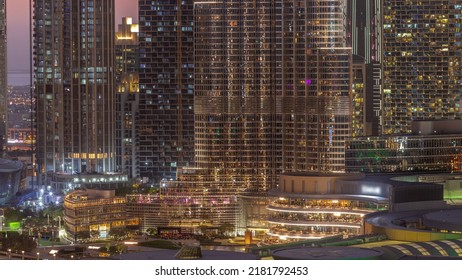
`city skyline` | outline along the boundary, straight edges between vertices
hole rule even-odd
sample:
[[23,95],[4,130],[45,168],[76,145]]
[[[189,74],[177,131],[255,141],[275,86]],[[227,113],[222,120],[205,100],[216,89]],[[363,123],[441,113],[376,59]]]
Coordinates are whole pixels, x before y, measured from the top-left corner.
[[[0,162],[0,259],[129,259],[174,258],[158,255],[159,250],[133,250],[132,245],[158,248],[157,239],[171,239],[176,259],[207,259],[204,244],[245,249],[235,258],[311,259],[338,259],[340,251],[350,259],[382,259],[462,257],[462,117],[461,102],[462,6],[457,0],[22,0],[10,4],[14,11],[22,3],[33,4],[33,26],[28,26],[30,8],[24,4],[20,15],[10,10],[10,34],[21,34],[18,24],[27,27],[22,33],[24,50],[10,43],[13,64],[28,85],[10,88],[8,112],[11,121]],[[346,246],[380,242],[388,248],[350,248]],[[52,252],[46,252],[47,244],[64,246]],[[32,70],[20,70],[26,60]],[[389,245],[389,240],[407,243]],[[99,245],[95,251],[86,245]],[[0,38],[7,30],[0,27]]]

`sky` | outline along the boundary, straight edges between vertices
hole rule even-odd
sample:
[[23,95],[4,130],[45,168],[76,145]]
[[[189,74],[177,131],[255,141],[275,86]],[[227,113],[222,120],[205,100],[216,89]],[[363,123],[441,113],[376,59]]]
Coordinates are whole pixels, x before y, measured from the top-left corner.
[[[7,23],[8,57],[8,71],[10,72],[19,71],[29,73],[29,19],[28,21],[29,13],[29,0],[7,0]],[[134,20],[134,22],[138,22],[137,17],[137,12],[138,0],[115,0],[116,10],[115,18],[116,30],[117,28],[117,24],[121,22],[122,17],[127,16],[131,16]]]

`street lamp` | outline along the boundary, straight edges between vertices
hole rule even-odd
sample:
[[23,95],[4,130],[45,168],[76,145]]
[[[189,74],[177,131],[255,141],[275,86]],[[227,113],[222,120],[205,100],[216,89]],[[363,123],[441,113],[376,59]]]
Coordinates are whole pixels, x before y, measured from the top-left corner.
[[39,257],[40,253],[38,251],[37,253],[37,260],[39,260]]
[[8,249],[8,254],[10,260],[11,258],[11,249]]
[[26,252],[22,251],[21,250],[22,256],[22,260],[24,260],[24,253]]

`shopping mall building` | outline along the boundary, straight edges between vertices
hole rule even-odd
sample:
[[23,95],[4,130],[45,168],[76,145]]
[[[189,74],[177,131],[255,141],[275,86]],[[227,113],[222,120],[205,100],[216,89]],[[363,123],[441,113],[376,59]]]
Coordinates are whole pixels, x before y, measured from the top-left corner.
[[333,235],[342,235],[346,236],[364,234],[364,228],[363,218],[367,214],[387,209],[391,184],[365,180],[365,174],[332,174],[310,173],[288,173],[280,176],[279,188],[269,192],[270,196],[275,197],[267,207],[267,218],[269,225],[268,235],[284,240],[315,239]]
[[[200,233],[204,230],[217,230],[225,225],[231,234],[241,235],[250,230],[254,236],[291,241],[322,238],[335,235],[350,236],[375,233],[397,236],[396,231],[380,228],[380,218],[373,219],[369,217],[383,217],[387,213],[394,216],[411,211],[424,211],[431,212],[451,209],[462,201],[462,175],[455,173],[417,173],[386,174],[338,173],[289,173],[281,174],[277,186],[263,195],[248,194],[234,195],[222,192],[211,193],[211,189],[195,188],[193,183],[187,188],[180,188],[172,183],[163,185],[159,193],[130,195],[116,198],[113,191],[81,190],[69,193],[65,199],[65,223],[68,234],[76,239],[90,236],[96,232],[100,238],[106,236],[111,229],[136,227],[143,232],[150,228],[172,229],[180,233]],[[446,227],[438,225],[437,233],[457,233],[459,227]],[[436,218],[419,219],[434,222],[426,228],[435,228]],[[419,226],[414,222],[406,222],[404,227]],[[392,225],[397,226],[399,222],[393,221]]]
[[120,229],[122,230],[128,227],[138,227],[138,219],[133,219],[127,218],[126,209],[126,197],[117,197],[114,190],[103,190],[87,189],[85,190],[77,190],[67,194],[64,201],[64,219],[66,232],[69,238],[77,241],[78,240],[94,238],[105,238],[115,230]]

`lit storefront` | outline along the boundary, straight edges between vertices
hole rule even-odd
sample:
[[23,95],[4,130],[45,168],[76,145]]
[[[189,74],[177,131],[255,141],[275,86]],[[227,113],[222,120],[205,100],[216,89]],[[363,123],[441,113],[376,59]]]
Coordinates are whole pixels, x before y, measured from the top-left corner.
[[333,235],[343,235],[348,236],[362,234],[364,230],[363,223],[364,215],[378,211],[388,209],[388,193],[390,185],[363,181],[360,174],[329,175],[325,174],[294,174],[281,174],[279,189],[273,191],[269,194],[278,197],[267,206],[269,230],[268,235],[284,240],[315,239]]
[[137,226],[139,223],[138,219],[127,219],[126,210],[126,197],[115,197],[115,190],[95,190],[89,189],[87,190],[80,190],[69,193],[65,198],[64,205],[64,214],[65,228],[68,235],[75,240],[94,238],[106,238],[113,229],[124,229],[128,226]]

